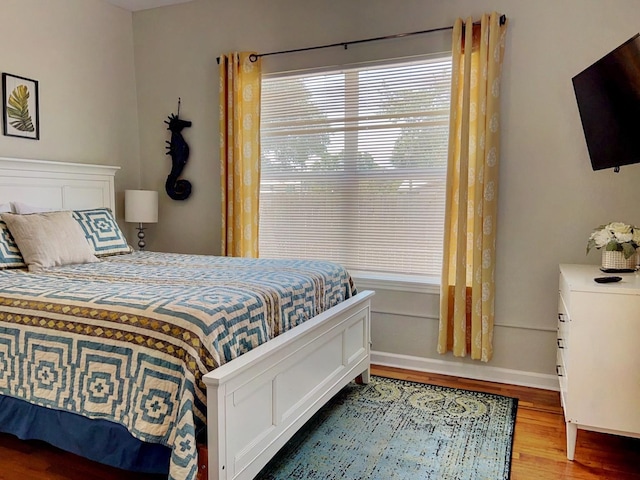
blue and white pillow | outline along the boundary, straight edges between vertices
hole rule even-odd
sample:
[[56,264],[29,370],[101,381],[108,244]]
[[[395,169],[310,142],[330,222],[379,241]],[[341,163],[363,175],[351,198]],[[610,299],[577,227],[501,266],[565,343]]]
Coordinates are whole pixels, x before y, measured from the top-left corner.
[[0,218],[0,269],[17,268],[26,268],[23,258],[18,247],[5,222]]
[[80,225],[84,233],[87,240],[92,247],[97,257],[130,253],[132,250],[128,244],[126,239],[115,220],[114,216],[109,208],[97,208],[99,209],[79,210],[73,211],[72,216]]

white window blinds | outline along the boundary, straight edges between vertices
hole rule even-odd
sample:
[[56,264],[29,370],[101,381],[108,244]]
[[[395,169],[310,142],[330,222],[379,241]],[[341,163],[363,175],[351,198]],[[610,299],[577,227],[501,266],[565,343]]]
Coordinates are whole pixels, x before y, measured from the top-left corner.
[[334,260],[355,271],[437,276],[441,274],[451,70],[451,59],[444,57],[302,73],[283,76],[265,76],[262,85],[261,137],[262,160],[260,204],[260,256]]

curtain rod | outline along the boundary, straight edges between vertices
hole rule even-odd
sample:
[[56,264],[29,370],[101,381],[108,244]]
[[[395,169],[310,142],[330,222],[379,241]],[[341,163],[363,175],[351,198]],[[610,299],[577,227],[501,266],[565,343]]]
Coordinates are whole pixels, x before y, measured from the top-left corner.
[[[447,27],[442,27],[425,30],[390,35],[351,41],[309,47],[257,54],[251,54],[249,58],[251,62],[255,62],[260,57],[283,54],[301,52],[334,47],[343,46],[345,50],[351,45],[375,41],[394,39],[423,34],[453,29],[453,26],[445,26]],[[500,24],[503,25],[506,21],[506,15],[502,14],[500,18]],[[219,64],[221,58],[217,56],[217,63]],[[478,22],[474,22],[474,26],[480,23]]]

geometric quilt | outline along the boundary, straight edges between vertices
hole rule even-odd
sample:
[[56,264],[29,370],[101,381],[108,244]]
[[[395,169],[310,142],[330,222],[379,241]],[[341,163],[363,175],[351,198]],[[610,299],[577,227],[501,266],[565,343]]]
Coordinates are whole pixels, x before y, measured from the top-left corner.
[[[33,404],[121,424],[137,439],[170,447],[169,480],[193,480],[197,472],[196,433],[206,426],[206,389],[201,379],[206,373],[353,296],[356,292],[348,271],[334,263],[317,261],[256,259],[145,252],[110,256],[97,263],[71,265],[28,274],[18,270],[0,270],[0,394],[21,399]],[[101,218],[102,211],[82,218]]]

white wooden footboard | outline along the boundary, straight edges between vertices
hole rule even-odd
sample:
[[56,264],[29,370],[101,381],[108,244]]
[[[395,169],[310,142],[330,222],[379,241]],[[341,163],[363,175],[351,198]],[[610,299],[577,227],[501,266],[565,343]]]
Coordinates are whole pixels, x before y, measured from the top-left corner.
[[345,385],[362,373],[366,383],[369,379],[370,345],[370,301],[375,292],[365,291],[211,372],[203,377],[207,388],[208,446],[208,480],[252,479],[305,422]]

